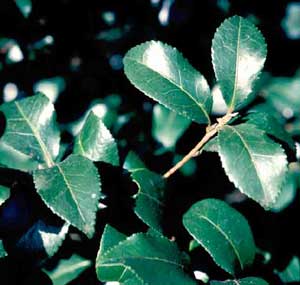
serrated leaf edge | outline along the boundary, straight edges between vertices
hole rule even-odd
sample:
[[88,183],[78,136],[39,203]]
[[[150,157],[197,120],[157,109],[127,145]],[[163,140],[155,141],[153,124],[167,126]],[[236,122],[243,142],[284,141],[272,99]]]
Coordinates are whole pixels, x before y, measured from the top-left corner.
[[[208,88],[209,86],[206,80],[203,75],[192,66],[189,62],[182,54],[182,53],[175,48],[167,44],[160,41],[156,41],[152,40],[153,41],[147,41],[134,47],[127,52],[124,57],[124,60],[130,60],[138,63],[139,64],[144,66],[153,72],[157,74],[174,85],[184,93],[193,101],[195,102],[195,104],[199,106],[202,112],[207,119],[207,121],[202,123],[206,123],[210,124],[211,121],[209,115],[210,112],[212,107],[212,103],[210,107],[210,108],[207,112],[203,103],[200,103],[196,101],[193,97],[172,80],[161,75],[161,74],[154,70],[149,68],[145,65],[142,63],[130,58],[128,55],[131,50],[152,43],[159,43],[168,48],[170,48],[174,50],[180,54],[180,56],[186,60],[203,78],[206,81]],[[134,87],[142,92],[147,96],[165,107],[170,110],[176,113],[186,117],[191,120],[194,121],[196,120],[187,113],[183,112],[179,112],[175,109],[168,106],[163,103],[159,99],[155,98],[145,91],[140,89],[135,83],[131,81],[127,75],[127,71],[126,64],[124,64],[124,71],[127,77],[131,83]],[[202,124],[200,122],[196,122],[200,124]]]

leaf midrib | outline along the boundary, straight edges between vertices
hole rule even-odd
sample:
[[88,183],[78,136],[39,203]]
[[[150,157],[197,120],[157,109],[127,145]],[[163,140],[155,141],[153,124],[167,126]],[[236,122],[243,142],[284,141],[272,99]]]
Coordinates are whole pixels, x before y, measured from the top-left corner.
[[202,104],[196,101],[196,99],[184,89],[183,88],[180,84],[178,84],[169,78],[166,77],[160,73],[150,68],[145,64],[144,63],[137,60],[128,56],[127,55],[127,60],[135,62],[143,66],[149,70],[163,78],[168,81],[179,89],[189,97],[196,105],[200,107],[201,110],[207,119],[209,125],[211,123],[209,115]]
[[236,54],[236,59],[235,64],[236,62],[235,69],[235,76],[234,87],[231,101],[229,109],[233,110],[234,108],[235,101],[236,97],[237,87],[237,83],[239,79],[238,69],[239,63],[239,56],[240,42],[241,24],[241,19],[239,16],[238,33],[237,39]]
[[72,190],[72,187],[67,178],[66,175],[65,175],[63,170],[59,164],[56,165],[61,175],[62,176],[66,186],[70,193],[72,198],[74,201],[77,207],[77,209],[79,213],[80,216],[84,222],[85,224],[86,222],[86,220],[82,212],[79,204]]
[[55,165],[54,160],[53,162],[52,157],[47,148],[44,142],[41,137],[39,132],[32,124],[29,119],[23,111],[21,107],[18,102],[15,102],[17,109],[25,121],[28,125],[32,132],[36,140],[37,141],[44,156],[45,161],[48,167],[51,167]]
[[242,270],[243,270],[244,266],[243,262],[242,262],[241,258],[237,249],[231,240],[228,236],[222,229],[219,225],[215,223],[207,217],[203,215],[200,215],[199,218],[201,218],[208,222],[210,224],[218,230],[224,237],[228,242],[232,248],[235,254],[236,255],[239,262]]

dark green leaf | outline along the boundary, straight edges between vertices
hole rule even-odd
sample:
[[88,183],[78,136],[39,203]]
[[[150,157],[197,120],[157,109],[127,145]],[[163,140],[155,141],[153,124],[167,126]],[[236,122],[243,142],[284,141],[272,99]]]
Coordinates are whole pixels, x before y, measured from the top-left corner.
[[298,176],[290,170],[289,171],[286,176],[285,182],[284,182],[282,190],[278,198],[271,208],[271,211],[275,212],[279,212],[283,210],[291,204],[295,198],[297,193],[297,182]]
[[300,84],[300,80],[299,76],[296,76],[292,78],[286,77],[276,77],[271,80],[269,84],[263,90],[263,94],[265,95],[267,102],[271,103],[285,118],[291,118],[295,114],[300,115],[300,98],[299,94]]
[[183,223],[185,227],[192,236],[212,257],[216,263],[226,271],[233,275],[238,271],[243,270],[246,266],[251,265],[254,259],[256,249],[251,230],[246,219],[238,212],[222,201],[214,199],[205,199],[193,205],[186,213],[183,218]]
[[245,278],[237,280],[216,281],[211,281],[210,284],[213,285],[268,285],[268,283],[264,280],[260,278],[254,277],[249,277]]
[[[56,158],[59,152],[59,147],[60,137],[58,128],[55,119],[56,117],[54,107],[47,97],[41,94],[39,94],[34,96],[18,101],[3,104],[0,109],[4,114],[6,118],[6,126],[4,134],[0,140],[0,152],[6,152],[5,157],[0,156],[0,162],[10,167],[23,170],[28,164],[29,169],[37,163],[48,166],[53,166]],[[17,163],[18,161],[23,162],[20,166]]]
[[68,259],[62,259],[54,270],[50,271],[45,269],[43,271],[49,276],[52,281],[52,285],[63,285],[67,284],[78,277],[80,274],[92,265],[91,261],[74,254]]
[[300,261],[298,257],[294,256],[291,260],[287,267],[281,272],[278,272],[278,274],[280,278],[284,283],[295,282],[295,283],[300,282]]
[[253,125],[247,124],[242,124],[235,126],[226,126],[220,130],[218,137],[219,143],[219,154],[224,168],[229,178],[241,192],[245,194],[259,203],[264,207],[269,207],[274,204],[281,191],[287,170],[287,158],[281,146],[273,141],[262,131],[258,129]]
[[70,155],[67,159],[51,168],[47,169],[38,170],[34,172],[34,180],[35,186],[39,194],[48,207],[56,214],[69,223],[86,233],[88,237],[92,237],[94,232],[94,228],[101,188],[99,175],[97,169],[90,160],[79,155]]
[[162,236],[145,233],[135,234],[126,238],[110,227],[109,225],[105,227],[96,261],[96,270],[99,280],[104,281],[117,281],[123,284],[149,285],[166,284],[183,285],[196,284],[196,282],[188,277],[184,272],[183,254],[180,252],[175,244]]
[[40,220],[34,224],[21,238],[17,243],[16,247],[23,252],[30,254],[38,254],[41,256],[52,257],[57,251],[62,244],[65,238],[69,228],[69,224],[66,224],[61,227],[47,225],[42,221]]
[[249,113],[246,118],[248,124],[252,124],[256,126],[256,128],[257,128],[264,131],[268,134],[288,144],[290,148],[294,150],[295,148],[295,144],[293,140],[290,135],[286,132],[284,128],[281,124],[275,117],[268,113],[254,112]]
[[264,64],[266,58],[267,52],[265,40],[260,32],[250,21],[238,16],[234,16],[224,21],[215,33],[212,45],[212,59],[216,77],[226,103],[231,110],[236,110],[247,104],[252,98],[251,94],[254,90],[254,84]]
[[158,104],[153,107],[153,117],[152,121],[153,123],[152,130],[152,134],[155,139],[159,142],[167,149],[173,149],[175,146],[177,141],[182,135],[189,126],[191,121],[179,115],[174,112],[169,110],[161,105]]
[[80,132],[76,138],[74,148],[74,153],[80,154],[88,158],[93,161],[100,161],[104,162],[109,163],[116,166],[119,165],[119,159],[117,145],[109,130],[105,126],[99,116],[97,116],[92,110],[86,120]]
[[126,55],[124,59],[124,63],[125,73],[130,81],[141,91],[153,99],[154,99],[168,108],[199,123],[206,123],[210,122],[209,114],[212,106],[212,98],[210,94],[209,87],[204,77],[190,65],[186,59],[174,48],[160,42],[150,41],[137,46],[131,49]]
[[137,184],[138,188],[138,192],[135,196],[136,202],[134,210],[137,216],[150,227],[160,232],[162,231],[161,225],[161,221],[164,205],[163,201],[164,199],[164,181],[161,176],[147,169],[139,159],[133,154],[129,154],[125,161],[124,168],[128,170],[131,174],[132,180]]
[[3,246],[3,243],[1,239],[0,241],[0,259],[7,256],[7,252],[5,250]]
[[10,189],[4,186],[0,185],[0,207],[10,196]]

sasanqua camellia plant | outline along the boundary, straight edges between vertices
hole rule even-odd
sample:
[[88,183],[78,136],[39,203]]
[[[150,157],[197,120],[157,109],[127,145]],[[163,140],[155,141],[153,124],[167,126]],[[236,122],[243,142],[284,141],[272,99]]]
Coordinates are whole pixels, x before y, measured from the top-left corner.
[[[211,114],[215,99],[205,78],[174,48],[158,41],[145,42],[129,50],[124,59],[125,74],[133,85],[145,94],[161,104],[154,107],[153,119],[154,123],[153,136],[168,150],[172,150],[176,142],[192,121],[205,126],[205,132],[193,149],[184,156],[176,159],[177,163],[162,175],[150,171],[134,152],[129,152],[122,167],[127,170],[138,187],[135,198],[134,213],[149,228],[145,231],[127,236],[108,224],[104,228],[98,253],[95,257],[95,271],[100,282],[116,282],[129,285],[180,285],[197,284],[201,281],[215,285],[222,284],[265,285],[268,281],[249,273],[257,255],[262,253],[257,247],[248,220],[235,209],[222,200],[216,199],[212,188],[210,198],[196,201],[183,216],[183,225],[190,235],[191,247],[180,250],[174,239],[165,235],[163,224],[167,183],[177,170],[188,171],[187,165],[204,151],[217,152],[225,172],[230,180],[238,190],[264,207],[266,211],[279,208],[290,201],[290,192],[286,193],[287,184],[294,184],[294,176],[284,148],[291,154],[295,153],[295,145],[291,136],[283,127],[278,110],[270,115],[270,107],[250,105],[263,85],[264,77],[260,75],[267,55],[266,44],[261,32],[249,21],[236,15],[224,21],[215,33],[212,43],[212,62],[217,85],[226,105],[224,115],[215,119]],[[0,167],[24,171],[32,175],[36,191],[47,207],[65,222],[60,226],[52,227],[39,220],[18,242],[16,248],[36,248],[37,239],[47,256],[37,265],[42,268],[45,261],[53,256],[63,244],[70,227],[74,227],[91,239],[99,229],[95,227],[101,192],[101,178],[95,163],[104,162],[116,166],[120,165],[117,143],[98,115],[92,111],[88,114],[72,145],[68,146],[60,142],[60,128],[56,121],[54,106],[50,100],[41,93],[31,97],[3,104],[0,109],[5,117],[5,129],[0,141]],[[209,254],[214,262],[228,274],[228,281],[212,281],[204,272],[193,275],[190,271],[193,266],[187,253],[200,246]],[[54,269],[43,269],[52,279],[53,284],[66,284],[92,265],[90,261],[75,255],[68,260],[64,260]],[[299,282],[299,260],[295,256],[286,272],[276,272],[283,282]],[[0,206],[10,197],[10,188],[1,185],[0,192]],[[0,258],[8,258],[11,254],[1,241],[0,246]],[[276,108],[276,97],[272,96]]]

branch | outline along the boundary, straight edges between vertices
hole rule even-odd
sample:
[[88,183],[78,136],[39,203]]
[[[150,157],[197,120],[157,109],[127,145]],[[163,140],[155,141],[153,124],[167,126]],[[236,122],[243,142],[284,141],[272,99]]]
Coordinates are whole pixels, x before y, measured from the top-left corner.
[[168,178],[184,165],[187,162],[192,158],[196,156],[206,143],[225,125],[235,116],[239,113],[228,113],[222,117],[217,119],[217,123],[214,124],[208,127],[207,126],[206,132],[204,136],[192,150],[181,160],[163,175],[163,178]]

